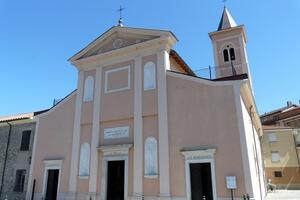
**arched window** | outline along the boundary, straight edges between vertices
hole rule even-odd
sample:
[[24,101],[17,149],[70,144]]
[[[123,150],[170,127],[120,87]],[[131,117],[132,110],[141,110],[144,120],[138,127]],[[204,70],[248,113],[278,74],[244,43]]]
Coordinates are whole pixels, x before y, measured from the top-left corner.
[[80,161],[79,172],[79,176],[89,176],[89,170],[90,154],[90,147],[89,143],[84,143],[81,145],[80,154]]
[[91,101],[93,100],[94,84],[94,80],[93,76],[89,76],[85,79],[84,92],[84,102]]
[[233,61],[235,60],[235,52],[234,48],[229,45],[228,45],[224,48],[223,52],[224,62]]
[[229,60],[228,50],[226,49],[223,50],[224,62],[228,62]]
[[145,168],[144,172],[146,176],[153,176],[158,174],[157,154],[157,140],[153,137],[148,137],[145,141],[145,147],[144,145],[145,151],[144,150],[145,155],[144,159],[145,161]]
[[156,88],[156,65],[152,62],[147,62],[144,66],[144,90],[151,90]]
[[235,53],[234,48],[230,48],[229,52],[230,50],[230,58],[232,61],[235,60]]

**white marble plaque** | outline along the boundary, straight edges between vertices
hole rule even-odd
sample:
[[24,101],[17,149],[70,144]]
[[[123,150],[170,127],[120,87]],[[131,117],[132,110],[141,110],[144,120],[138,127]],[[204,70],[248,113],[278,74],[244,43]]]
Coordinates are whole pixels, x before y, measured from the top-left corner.
[[236,189],[237,188],[236,181],[236,176],[227,176],[226,179],[227,189]]
[[104,139],[109,139],[124,138],[128,138],[129,136],[129,127],[127,126],[125,127],[120,127],[108,128],[104,129]]

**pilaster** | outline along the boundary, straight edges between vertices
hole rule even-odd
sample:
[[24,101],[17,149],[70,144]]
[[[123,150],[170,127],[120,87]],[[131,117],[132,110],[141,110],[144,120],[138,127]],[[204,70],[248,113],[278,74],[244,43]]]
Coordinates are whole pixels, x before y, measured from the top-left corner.
[[98,67],[96,70],[95,87],[95,91],[93,109],[93,122],[92,127],[91,148],[91,152],[90,169],[89,190],[89,194],[94,194],[96,195],[91,195],[91,198],[94,200],[96,196],[97,188],[97,179],[98,175],[97,171],[98,167],[98,149],[97,149],[99,145],[100,123],[101,93],[101,89],[102,67]]
[[83,94],[84,76],[84,71],[80,70],[78,73],[78,80],[77,91],[75,108],[75,112],[73,130],[72,152],[71,159],[70,171],[69,184],[69,192],[71,193],[75,193],[76,191],[77,182],[78,168],[79,152],[80,138],[81,122],[81,118],[82,98]]
[[158,143],[159,151],[159,162],[160,192],[160,196],[166,198],[170,197],[170,188],[169,165],[169,152],[168,129],[168,124],[167,101],[167,87],[166,70],[170,69],[169,53],[165,49],[157,53],[158,62],[157,69],[157,77],[158,85],[157,83],[158,97],[158,127],[159,145]]
[[134,63],[134,178],[133,195],[137,197],[141,196],[143,193],[143,131],[142,108],[142,60],[141,56],[139,56],[135,58]]

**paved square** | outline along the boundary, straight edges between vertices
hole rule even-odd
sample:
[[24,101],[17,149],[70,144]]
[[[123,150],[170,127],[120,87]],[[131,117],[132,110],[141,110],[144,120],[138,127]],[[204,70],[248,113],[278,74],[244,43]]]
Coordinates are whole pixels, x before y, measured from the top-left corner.
[[300,200],[300,190],[278,190],[274,192],[268,193],[267,200]]

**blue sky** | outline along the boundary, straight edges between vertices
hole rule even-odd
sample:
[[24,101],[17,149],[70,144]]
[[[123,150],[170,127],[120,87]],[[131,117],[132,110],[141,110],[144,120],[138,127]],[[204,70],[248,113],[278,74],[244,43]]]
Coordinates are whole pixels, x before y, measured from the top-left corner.
[[[0,76],[1,93],[0,116],[40,110],[51,107],[54,98],[62,98],[76,88],[77,70],[69,64],[66,60],[117,22],[119,16],[116,11],[121,4],[126,8],[123,15],[125,26],[164,29],[168,29],[175,33],[179,40],[175,48],[185,60],[194,70],[214,65],[211,42],[207,33],[216,30],[222,13],[223,5],[222,0],[190,0],[186,1],[156,0],[147,1],[135,0],[88,0],[84,1],[74,0],[53,0],[49,1],[31,0],[22,1],[16,0],[0,0],[0,27],[1,32],[0,43],[0,67],[1,71]],[[227,6],[232,16],[238,24],[245,24],[248,38],[248,56],[253,79],[254,89],[258,109],[262,113],[285,105],[287,100],[291,100],[295,103],[299,102],[300,68],[299,62],[300,54],[300,0],[281,1],[277,0],[228,0]]]

